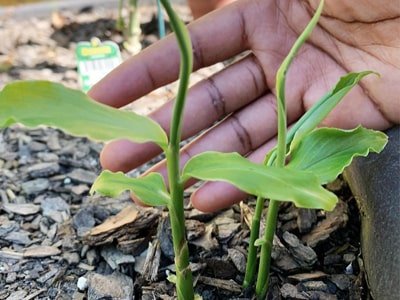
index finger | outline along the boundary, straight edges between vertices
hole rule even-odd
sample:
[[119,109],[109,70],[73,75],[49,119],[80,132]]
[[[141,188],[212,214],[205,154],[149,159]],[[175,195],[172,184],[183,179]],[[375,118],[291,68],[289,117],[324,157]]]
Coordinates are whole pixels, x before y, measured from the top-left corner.
[[[174,81],[179,77],[179,51],[175,37],[171,34],[166,38],[150,46],[115,69],[89,91],[89,95],[96,100],[105,104],[116,107],[123,106],[159,87]],[[194,22],[188,26],[193,46],[194,60],[194,70],[219,62],[233,56],[245,50],[247,46],[245,22],[243,22],[243,4],[235,2],[231,5],[208,15]]]

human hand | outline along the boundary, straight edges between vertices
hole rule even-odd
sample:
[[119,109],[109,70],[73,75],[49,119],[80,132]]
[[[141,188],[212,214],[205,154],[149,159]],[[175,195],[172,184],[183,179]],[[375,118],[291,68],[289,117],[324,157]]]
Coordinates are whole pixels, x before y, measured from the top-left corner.
[[[191,88],[188,95],[183,124],[183,138],[188,138],[211,126],[218,120],[229,116],[182,149],[181,161],[182,165],[195,154],[208,150],[227,152],[235,151],[248,156],[251,160],[261,162],[266,152],[273,146],[276,132],[275,75],[280,64],[296,39],[312,16],[319,0],[298,1],[288,0],[241,0],[196,21],[189,26],[194,49],[194,68],[198,69],[232,57],[246,50],[253,51],[250,55]],[[400,8],[396,1],[363,1],[327,0],[323,15],[307,44],[302,49],[293,64],[287,78],[287,94],[288,121],[291,125],[323,95],[332,88],[339,78],[350,71],[374,70],[381,74],[381,79],[370,75],[361,82],[324,121],[322,125],[351,128],[361,124],[366,127],[383,130],[400,121],[400,85],[396,82],[400,76]],[[90,91],[90,96],[99,101],[115,107],[126,105],[158,87],[173,81],[177,78],[179,69],[179,53],[174,37],[170,36],[151,46],[116,69]],[[126,141],[115,141],[105,146],[101,156],[101,162],[104,168],[114,171],[128,171],[144,163],[159,153],[160,149],[151,144],[136,144]],[[211,211],[223,208],[243,199],[244,194],[226,183],[209,182],[192,195],[192,204],[200,210]],[[168,132],[172,106],[171,101],[150,115]],[[166,174],[165,166],[162,162],[151,170]]]

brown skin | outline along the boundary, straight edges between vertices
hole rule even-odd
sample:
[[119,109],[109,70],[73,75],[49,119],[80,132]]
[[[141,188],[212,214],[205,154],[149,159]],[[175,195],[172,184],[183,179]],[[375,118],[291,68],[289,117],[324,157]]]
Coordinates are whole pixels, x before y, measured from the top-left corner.
[[[192,23],[189,27],[194,47],[195,70],[232,57],[246,50],[251,50],[252,54],[191,88],[187,101],[184,119],[183,137],[187,138],[206,128],[209,130],[182,150],[182,163],[195,154],[207,150],[228,152],[237,151],[255,161],[261,161],[268,148],[273,147],[276,131],[275,76],[277,69],[300,33],[309,21],[318,4],[318,0],[239,0]],[[380,73],[381,77],[369,76],[362,81],[327,118],[322,125],[353,129],[360,124],[369,128],[383,130],[400,122],[400,6],[397,1],[351,0],[327,0],[323,14],[309,41],[302,49],[289,71],[287,83],[287,96],[288,121],[291,125],[297,120],[346,73],[352,71],[373,70]],[[179,54],[174,36],[169,36],[130,59],[110,74],[90,91],[90,95],[98,101],[117,107],[130,103],[153,90],[177,79],[179,67]],[[101,155],[102,166],[113,171],[128,171],[141,165],[159,153],[161,149],[151,144],[138,145],[127,141],[117,141],[106,145]],[[213,211],[229,206],[243,199],[245,195],[228,184],[212,182],[206,184],[191,196],[193,205],[200,210]],[[172,105],[171,101],[150,115],[168,132]],[[166,173],[165,164],[161,163],[151,170]],[[210,129],[215,121],[220,120],[232,112],[232,115]]]
[[190,7],[193,17],[196,19],[212,11],[227,5],[227,4],[231,3],[236,0],[187,0],[188,6]]

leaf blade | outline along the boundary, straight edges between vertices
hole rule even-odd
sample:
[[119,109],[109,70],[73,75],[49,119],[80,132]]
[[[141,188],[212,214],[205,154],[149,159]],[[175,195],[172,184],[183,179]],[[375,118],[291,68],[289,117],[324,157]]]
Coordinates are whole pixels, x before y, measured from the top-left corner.
[[387,142],[387,137],[384,133],[367,129],[360,126],[352,130],[341,130],[333,128],[320,128],[313,131],[304,137],[300,143],[292,150],[291,159],[287,166],[289,169],[303,170],[307,170],[317,175],[321,183],[324,184],[332,181],[350,164],[354,157],[361,156],[366,156],[371,152],[379,153],[383,149]]
[[133,113],[112,108],[92,100],[82,92],[64,87],[60,84],[43,81],[19,81],[7,85],[0,93],[0,128],[16,123],[20,123],[28,127],[36,127],[42,125],[58,128],[76,136],[82,136],[101,141],[109,141],[117,139],[128,139],[135,142],[154,142],[164,148],[167,144],[166,134],[158,124],[148,118]]
[[321,187],[316,177],[308,172],[293,170],[289,170],[285,168],[269,167],[253,163],[235,153],[204,152],[192,158],[186,165],[183,171],[182,180],[185,181],[191,177],[203,180],[214,181],[222,181],[230,183],[242,190],[250,194],[268,198],[294,202],[298,207],[313,208],[321,208],[327,210],[332,210],[337,202],[337,197]]
[[372,71],[365,71],[361,72],[353,72],[341,77],[333,89],[324,96],[304,114],[294,126],[289,130],[287,144],[291,144],[291,148],[295,147],[298,142],[306,135],[317,127],[326,117],[341,101],[350,91],[357,84],[366,76],[372,74],[377,75],[377,73]]
[[128,177],[128,176],[121,172],[114,173],[106,170],[100,174],[92,186],[90,192],[92,194],[96,191],[106,196],[115,197],[128,190],[135,194],[144,204],[152,206],[162,206],[167,205],[170,200],[170,198],[164,183],[163,177],[158,173],[151,173],[145,177],[135,178]]

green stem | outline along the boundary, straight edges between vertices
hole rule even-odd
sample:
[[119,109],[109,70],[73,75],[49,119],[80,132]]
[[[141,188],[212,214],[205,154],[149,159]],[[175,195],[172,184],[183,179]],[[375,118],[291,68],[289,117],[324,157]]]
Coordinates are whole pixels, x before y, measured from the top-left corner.
[[126,36],[126,47],[132,54],[136,54],[137,53],[141,50],[140,35],[141,34],[139,14],[137,6],[137,1],[139,0],[129,0],[129,21]]
[[194,299],[193,282],[192,275],[189,264],[189,252],[186,239],[185,224],[184,209],[183,186],[179,178],[179,144],[177,148],[170,144],[167,154],[169,184],[172,201],[168,207],[172,232],[173,244],[175,256],[176,276],[177,276],[176,285],[178,300]]
[[256,271],[257,253],[258,248],[254,245],[259,236],[260,227],[260,223],[262,212],[264,207],[265,199],[261,197],[257,197],[256,204],[255,212],[252,220],[249,245],[247,259],[245,276],[243,284],[243,287],[246,288],[252,283]]
[[193,283],[192,274],[189,265],[189,253],[186,239],[184,210],[183,187],[179,166],[179,144],[181,140],[182,118],[189,81],[190,74],[192,70],[193,61],[191,40],[188,31],[182,22],[172,9],[168,0],[161,0],[162,3],[170,19],[172,29],[174,31],[179,45],[181,58],[180,71],[180,79],[178,91],[174,106],[172,120],[171,119],[170,141],[166,155],[169,181],[169,186],[172,200],[168,207],[170,216],[175,257],[177,283],[176,281],[177,295],[179,300],[190,300],[194,299]]
[[118,11],[118,16],[117,20],[116,25],[117,30],[123,31],[124,27],[124,22],[122,14],[123,4],[124,1],[123,0],[119,0]]
[[256,294],[258,299],[265,299],[265,296],[268,289],[270,269],[271,263],[271,256],[273,244],[273,239],[276,227],[280,201],[271,200],[269,204],[267,215],[267,221],[263,238],[264,242],[261,248],[259,268],[258,276],[256,286]]
[[[252,221],[250,233],[250,238],[247,259],[245,276],[243,284],[243,287],[246,288],[252,283],[256,272],[257,253],[258,247],[255,246],[255,242],[259,237],[261,216],[264,208],[265,200],[263,197],[258,196],[256,202],[256,206],[254,214]],[[275,152],[273,149],[271,154],[266,156],[263,163],[264,165],[271,166],[273,162],[271,158]]]
[[[276,80],[276,93],[277,103],[278,125],[278,139],[276,153],[276,160],[273,152],[270,158],[271,163],[275,158],[275,166],[284,168],[287,152],[287,125],[285,93],[286,83],[286,77],[289,67],[294,59],[300,48],[305,42],[318,22],[320,16],[323,8],[324,0],[322,0],[315,14],[295,43],[277,71]],[[267,214],[265,230],[263,238],[263,243],[261,247],[260,259],[256,289],[256,294],[258,299],[265,299],[266,294],[268,289],[272,247],[279,209],[280,201],[271,199]],[[292,141],[293,137],[288,136]]]

